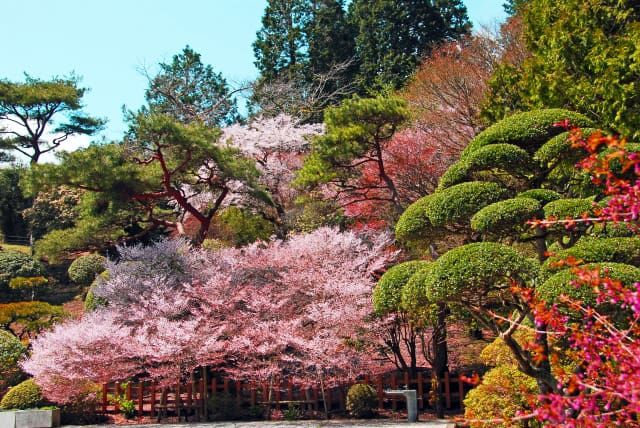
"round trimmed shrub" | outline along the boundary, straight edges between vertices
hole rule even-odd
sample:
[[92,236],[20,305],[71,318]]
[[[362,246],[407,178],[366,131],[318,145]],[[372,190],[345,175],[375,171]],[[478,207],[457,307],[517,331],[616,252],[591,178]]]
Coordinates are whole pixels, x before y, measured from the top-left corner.
[[413,275],[405,285],[402,290],[400,304],[402,309],[410,315],[413,321],[422,321],[430,319],[435,312],[434,307],[427,297],[426,286],[426,282],[430,275],[435,263],[432,262],[427,264]]
[[0,391],[7,387],[15,384],[22,376],[22,372],[18,364],[21,358],[26,354],[27,350],[25,346],[21,343],[19,339],[9,332],[4,330],[0,330]]
[[562,198],[560,194],[552,190],[546,189],[531,189],[520,193],[515,197],[520,198],[529,198],[537,200],[543,206],[550,202],[555,201]]
[[474,172],[498,169],[509,172],[521,174],[525,174],[531,171],[533,167],[531,159],[526,151],[517,146],[509,144],[490,144],[479,149],[450,167],[441,178],[439,184],[439,189],[446,188],[464,181]]
[[490,144],[497,144],[502,143],[515,145],[530,151],[534,150],[552,137],[565,132],[564,128],[553,125],[567,119],[574,125],[580,127],[592,127],[594,123],[584,115],[563,109],[544,109],[520,113],[517,113],[498,122],[477,135],[463,151],[461,157],[465,158],[480,148]]
[[573,199],[560,199],[549,203],[544,206],[544,214],[546,218],[553,217],[557,219],[574,218],[578,218],[587,213],[591,213],[593,210],[593,198],[575,198]]
[[[567,159],[573,159],[576,161],[587,156],[587,154],[584,150],[573,148],[569,138],[571,134],[570,132],[563,132],[544,143],[534,154],[534,159],[544,165],[548,165],[560,158]],[[580,130],[585,138],[597,130],[591,128],[584,128]]]
[[95,290],[98,285],[103,281],[107,281],[109,278],[109,272],[105,270],[105,271],[99,274],[92,283],[87,292],[84,303],[84,308],[85,312],[90,312],[95,310],[98,308],[107,306],[108,302],[103,298],[95,295]]
[[546,260],[543,268],[553,271],[565,268],[557,265],[559,261],[572,257],[581,260],[585,263],[607,262],[622,263],[635,266],[640,266],[640,238],[632,237],[606,238],[581,238],[573,247],[558,252]]
[[429,265],[430,262],[419,260],[415,260],[399,264],[392,267],[381,277],[376,286],[373,293],[373,305],[376,312],[382,314],[392,312],[399,309],[401,301],[403,288],[415,273]]
[[536,262],[527,258],[509,246],[491,242],[481,242],[461,246],[449,251],[438,259],[425,282],[427,297],[431,302],[456,301],[465,295],[474,297],[500,286],[506,286],[511,285],[511,279],[525,283],[538,279],[539,268]]
[[526,222],[536,217],[540,217],[541,211],[541,205],[536,199],[521,197],[500,201],[487,206],[478,211],[471,219],[471,228],[476,231],[483,233],[490,233],[499,235],[505,233],[509,234],[513,228],[517,227],[526,226]]
[[42,393],[40,388],[33,379],[28,379],[10,389],[0,402],[0,408],[5,410],[16,409],[24,409],[37,408],[42,401]]
[[11,279],[17,277],[31,277],[44,276],[46,273],[43,265],[32,257],[21,252],[13,251],[0,250],[0,288],[8,286]]
[[67,272],[70,279],[76,284],[84,286],[89,285],[95,280],[96,276],[105,270],[106,259],[104,256],[97,254],[91,254],[78,257],[72,262]]
[[503,198],[506,194],[506,190],[497,184],[490,182],[483,182],[474,181],[459,184],[445,189],[432,194],[430,202],[426,207],[426,212],[429,219],[432,224],[437,227],[442,226],[448,223],[454,223],[460,221],[466,221],[472,215],[482,208]]
[[418,238],[429,230],[431,224],[427,216],[426,211],[433,195],[429,195],[419,199],[407,207],[398,220],[395,227],[395,234],[397,239],[401,241],[407,241]]
[[[529,399],[539,393],[535,379],[526,375],[512,365],[501,365],[490,370],[483,376],[482,383],[471,390],[464,399],[465,419],[470,420],[485,420],[503,419],[508,420],[514,417],[518,412],[529,408]],[[513,427],[512,423],[505,421],[504,424],[492,422],[490,427]],[[486,422],[471,422],[470,427],[487,427]]]
[[352,416],[356,418],[369,418],[375,415],[375,410],[377,407],[377,395],[375,390],[372,386],[365,384],[355,384],[348,389],[346,404],[347,409]]

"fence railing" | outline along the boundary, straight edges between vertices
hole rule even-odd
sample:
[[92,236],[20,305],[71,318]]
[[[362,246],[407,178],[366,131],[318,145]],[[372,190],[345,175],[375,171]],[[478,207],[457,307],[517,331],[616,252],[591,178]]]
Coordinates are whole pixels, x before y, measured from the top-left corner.
[[[269,382],[247,382],[216,376],[208,380],[206,374],[187,383],[178,383],[169,387],[160,387],[152,382],[128,382],[124,387],[118,383],[103,384],[100,411],[104,413],[119,412],[118,402],[111,399],[114,395],[121,396],[135,403],[138,415],[153,417],[169,413],[178,415],[193,413],[205,418],[207,414],[206,402],[214,397],[224,397],[232,402],[238,412],[242,409],[258,406],[275,410],[280,410],[294,406],[306,411],[329,412],[344,411],[346,407],[346,399],[348,388],[355,383],[368,383],[376,390],[379,409],[401,410],[405,408],[404,398],[385,395],[384,389],[396,389],[404,387],[416,390],[419,409],[431,408],[429,398],[432,385],[431,373],[422,371],[413,376],[406,373],[393,372],[372,377],[366,376],[359,381],[346,382],[323,390],[319,385],[296,384],[285,380]],[[440,381],[440,388],[446,409],[462,408],[462,401],[470,387],[461,380],[459,374],[447,372]]]

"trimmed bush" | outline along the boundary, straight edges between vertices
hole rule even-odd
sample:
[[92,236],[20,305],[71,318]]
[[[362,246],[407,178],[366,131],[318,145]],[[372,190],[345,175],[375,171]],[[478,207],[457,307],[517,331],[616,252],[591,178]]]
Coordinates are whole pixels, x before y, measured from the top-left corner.
[[[541,146],[534,154],[534,159],[547,167],[559,159],[574,159],[577,161],[582,158],[586,157],[587,153],[583,150],[572,147],[571,141],[569,140],[570,132],[564,132],[552,138]],[[597,130],[591,128],[584,128],[580,130],[585,138]]]
[[542,206],[554,201],[561,199],[562,197],[560,194],[552,190],[546,189],[531,189],[520,193],[515,197],[520,198],[529,198],[534,199],[540,202]]
[[21,378],[23,373],[18,365],[18,363],[22,357],[26,354],[27,350],[25,346],[12,334],[9,332],[4,330],[0,330],[0,391],[4,390],[5,388],[13,385]]
[[0,250],[0,289],[3,287],[8,287],[11,279],[17,277],[26,277],[45,276],[45,270],[43,265],[32,257],[21,252]]
[[82,286],[90,285],[95,279],[98,274],[102,273],[105,269],[106,259],[104,256],[97,254],[92,254],[79,257],[72,262],[67,272],[70,279],[75,283]]
[[432,195],[430,202],[426,207],[426,212],[429,219],[432,224],[437,227],[450,223],[465,221],[472,215],[482,208],[503,198],[506,194],[506,190],[495,183],[489,182],[469,182],[459,184],[437,192]]
[[[535,379],[526,375],[513,366],[509,365],[501,365],[490,370],[483,376],[482,383],[471,390],[464,399],[465,419],[470,420],[486,420],[503,419],[507,420],[514,417],[518,413],[529,408],[529,398],[538,394],[538,387]],[[489,425],[485,422],[471,422],[470,427],[514,427],[513,423],[506,421],[502,424],[493,422]]]
[[[517,361],[509,347],[504,343],[503,339],[498,337],[481,351],[480,358],[485,365],[494,367],[504,365],[508,365],[517,366]],[[514,333],[513,337],[521,346],[534,341],[536,335],[530,330],[520,328]]]
[[398,220],[395,227],[395,234],[397,239],[404,242],[418,238],[429,230],[431,224],[428,217],[427,218],[426,210],[431,200],[433,195],[429,195],[419,199],[407,207]]
[[42,330],[50,327],[54,324],[64,319],[68,315],[61,306],[55,306],[45,302],[34,301],[28,302],[17,302],[4,304],[0,304],[0,328],[8,329],[11,328],[14,333],[26,336],[31,336],[38,333]]
[[510,285],[512,279],[518,281],[527,282],[537,278],[540,270],[536,262],[525,257],[509,246],[490,242],[482,242],[461,246],[447,252],[434,263],[434,267],[426,280],[426,291],[428,299],[433,302],[448,301],[456,301],[465,295],[474,297],[496,287]]
[[517,146],[509,144],[492,144],[480,148],[450,167],[441,178],[439,184],[439,189],[447,188],[464,181],[470,177],[472,173],[477,172],[497,169],[518,174],[526,174],[533,169],[532,160],[526,151]]
[[376,286],[373,293],[373,305],[376,312],[382,314],[399,310],[402,295],[402,290],[405,285],[415,273],[429,265],[430,262],[420,260],[416,260],[399,264],[392,267],[381,277]]
[[585,263],[608,262],[622,263],[635,266],[640,266],[640,238],[631,237],[609,238],[591,238],[587,237],[581,239],[572,247],[568,249],[560,251],[546,260],[544,264],[544,268],[553,271],[565,268],[561,266],[553,266],[560,261],[572,257],[581,260]]
[[526,226],[526,222],[541,215],[541,205],[536,199],[521,197],[500,201],[487,206],[478,211],[471,219],[471,226],[473,230],[483,233],[489,233],[498,235],[503,234],[510,234],[515,227],[519,227]]
[[346,405],[347,409],[351,415],[356,418],[369,418],[375,415],[375,410],[377,407],[377,395],[375,390],[372,386],[365,384],[355,384],[350,387],[347,394]]
[[108,302],[103,298],[95,296],[95,288],[103,281],[108,280],[109,276],[109,272],[105,270],[97,276],[89,288],[85,297],[84,306],[85,312],[90,312],[95,310],[100,307],[104,307],[108,305]]
[[427,264],[413,275],[405,285],[402,290],[400,304],[402,309],[409,314],[414,321],[422,321],[430,318],[434,313],[434,308],[427,296],[426,289],[426,282],[430,275],[435,263],[432,262]]
[[490,144],[513,144],[531,152],[538,148],[541,144],[553,137],[566,131],[562,127],[554,126],[554,124],[567,119],[574,125],[580,127],[593,127],[593,122],[581,114],[562,109],[545,109],[514,114],[491,126],[476,136],[464,150],[461,157],[465,158],[480,148]]
[[574,218],[578,218],[587,212],[587,214],[593,211],[593,198],[588,198],[582,199],[578,198],[576,199],[560,199],[549,203],[544,206],[544,214],[547,218],[552,217],[557,219]]
[[5,410],[18,409],[26,409],[37,408],[43,400],[42,393],[40,388],[33,379],[28,379],[10,389],[0,402],[0,408]]

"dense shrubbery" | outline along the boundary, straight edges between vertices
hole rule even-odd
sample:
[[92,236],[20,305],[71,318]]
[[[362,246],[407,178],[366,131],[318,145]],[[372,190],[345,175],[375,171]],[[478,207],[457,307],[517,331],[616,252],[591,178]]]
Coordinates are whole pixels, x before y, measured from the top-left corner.
[[0,250],[0,290],[4,287],[8,287],[11,279],[18,277],[26,277],[43,276],[45,272],[44,266],[39,262],[33,258],[21,252],[13,251]]
[[355,384],[349,388],[347,395],[346,404],[347,410],[349,411],[350,415],[356,418],[368,418],[373,416],[377,407],[377,395],[375,390],[372,386],[365,384]]
[[68,270],[68,277],[75,283],[82,286],[90,285],[95,279],[98,274],[102,273],[105,269],[106,258],[98,254],[89,254],[91,255],[80,256],[72,262]]
[[41,390],[32,378],[17,385],[10,389],[0,402],[0,409],[10,410],[11,409],[26,409],[35,408],[39,406],[43,399]]
[[441,226],[447,223],[453,223],[457,221],[465,220],[479,209],[490,204],[498,201],[505,195],[506,190],[496,183],[484,182],[469,182],[456,185],[437,192],[432,195],[429,202],[426,207],[426,213],[431,223],[435,226]]
[[25,346],[12,334],[8,331],[0,330],[0,391],[4,390],[6,387],[13,386],[23,375],[18,363],[22,357],[26,354],[27,350]]
[[526,221],[539,216],[541,212],[541,204],[535,199],[523,197],[500,201],[487,206],[475,213],[471,219],[471,228],[476,231],[483,233],[490,233],[498,235],[512,233],[512,229],[516,227],[522,229]]

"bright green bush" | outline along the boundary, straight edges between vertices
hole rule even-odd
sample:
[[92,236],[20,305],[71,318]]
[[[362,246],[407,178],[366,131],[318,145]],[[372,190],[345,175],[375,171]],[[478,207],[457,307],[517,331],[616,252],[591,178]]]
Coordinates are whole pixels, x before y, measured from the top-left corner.
[[535,379],[526,375],[511,365],[501,365],[490,370],[483,376],[482,383],[471,390],[464,400],[465,420],[484,420],[505,419],[504,423],[471,422],[470,427],[510,427],[519,426],[507,420],[514,417],[519,412],[529,408],[529,399],[539,393]]
[[463,159],[480,148],[490,144],[513,144],[531,152],[538,148],[542,144],[554,136],[564,132],[563,128],[553,125],[565,119],[569,119],[572,124],[579,127],[593,127],[593,122],[581,114],[562,109],[548,109],[544,110],[536,110],[514,114],[491,126],[476,136],[465,149],[462,154]]
[[17,380],[18,382],[23,373],[18,365],[21,358],[26,354],[27,350],[25,346],[12,334],[9,332],[4,330],[0,330],[0,391],[4,390],[6,387],[14,385]]
[[209,251],[217,251],[222,249],[227,248],[233,247],[233,244],[230,243],[219,239],[206,239],[202,242],[201,247]]
[[5,410],[14,409],[24,409],[37,408],[42,401],[43,397],[40,388],[33,379],[28,379],[10,389],[0,402],[0,408]]
[[[516,366],[517,362],[512,352],[502,339],[498,337],[492,342],[483,348],[480,354],[480,359],[485,365],[493,367],[504,365]],[[533,342],[535,335],[531,330],[521,328],[514,333],[513,337],[521,346]]]
[[237,246],[242,246],[260,240],[268,240],[270,236],[275,233],[275,228],[273,224],[260,216],[249,211],[240,209],[236,207],[228,207],[217,217],[217,235],[223,241],[230,242]]
[[471,219],[471,226],[473,230],[483,233],[489,233],[498,235],[505,234],[510,234],[515,227],[521,227],[525,225],[527,221],[532,219],[541,215],[541,204],[535,199],[523,197],[500,201],[487,206],[478,211]]
[[355,384],[350,387],[347,394],[346,405],[348,412],[349,410],[350,415],[356,418],[369,418],[374,416],[377,405],[377,396],[376,391],[372,386],[365,384]]
[[79,257],[72,262],[67,272],[70,279],[75,283],[82,286],[90,285],[95,279],[98,274],[102,273],[105,269],[106,258],[104,256],[97,254],[92,254]]
[[545,269],[552,270],[558,270],[564,268],[558,265],[559,261],[567,259],[569,257],[573,257],[586,263],[609,262],[622,263],[635,266],[640,266],[640,238],[630,237],[598,238],[585,237],[579,240],[573,247],[559,251],[555,254],[547,259],[544,264]]
[[[588,305],[592,306],[596,305],[595,294],[591,287],[582,285],[577,287],[571,283],[578,278],[570,269],[565,269],[553,275],[536,288],[537,293],[544,301],[552,303],[562,294],[581,301]],[[630,265],[619,263],[606,263],[593,263],[584,265],[584,268],[589,269],[599,268],[601,276],[620,281],[626,285],[631,285],[640,280],[640,269]]]
[[11,279],[18,277],[26,277],[45,276],[45,270],[43,265],[32,257],[21,252],[13,251],[0,250],[0,290],[4,287],[8,287]]
[[[541,163],[543,165],[548,167],[559,159],[575,159],[575,161],[585,157],[587,153],[583,150],[573,148],[570,139],[569,141],[570,132],[563,132],[544,143],[534,154],[534,159]],[[587,137],[597,130],[590,128],[583,128],[581,131],[583,136]]]
[[105,307],[108,303],[104,298],[98,297],[94,294],[95,289],[101,281],[108,280],[109,276],[108,271],[104,271],[97,276],[89,288],[85,297],[84,305],[84,309],[87,313],[95,310],[100,307]]
[[405,285],[415,273],[429,265],[430,262],[420,260],[416,260],[399,264],[392,267],[381,277],[376,286],[373,293],[373,305],[376,312],[382,314],[398,310],[400,306],[402,295],[402,290]]
[[534,199],[540,202],[543,206],[551,202],[556,200],[561,199],[561,195],[553,190],[545,189],[531,189],[520,193],[515,197],[529,198]]
[[509,246],[491,242],[482,242],[461,246],[447,252],[438,259],[426,281],[426,290],[428,299],[433,302],[446,301],[458,301],[463,295],[470,296],[476,296],[499,286],[507,286],[511,284],[511,279],[526,282],[536,279],[539,273],[539,268],[536,262],[525,257]]
[[553,217],[557,219],[574,218],[578,218],[587,213],[591,213],[593,210],[593,198],[574,198],[572,199],[560,199],[549,203],[544,206],[544,214],[546,218]]
[[472,173],[482,171],[497,169],[518,174],[528,174],[533,168],[532,161],[528,153],[520,147],[509,144],[491,144],[482,147],[470,154],[453,165],[444,173],[439,182],[439,189],[447,188],[464,181],[470,177]]
[[412,275],[402,289],[400,305],[403,310],[408,313],[413,321],[417,323],[422,323],[426,321],[433,321],[433,317],[437,309],[427,297],[426,282],[430,276],[431,272],[434,267],[435,263],[432,262],[425,265],[418,271]]
[[418,238],[427,231],[431,225],[426,213],[426,210],[432,198],[432,194],[419,199],[418,199],[418,200],[407,207],[398,220],[395,227],[395,234],[397,239],[401,241],[407,241]]
[[426,213],[431,223],[435,226],[440,226],[461,221],[466,222],[470,216],[482,208],[503,198],[506,194],[506,190],[495,183],[489,182],[469,182],[456,185],[434,193],[431,197],[430,203],[426,207]]

